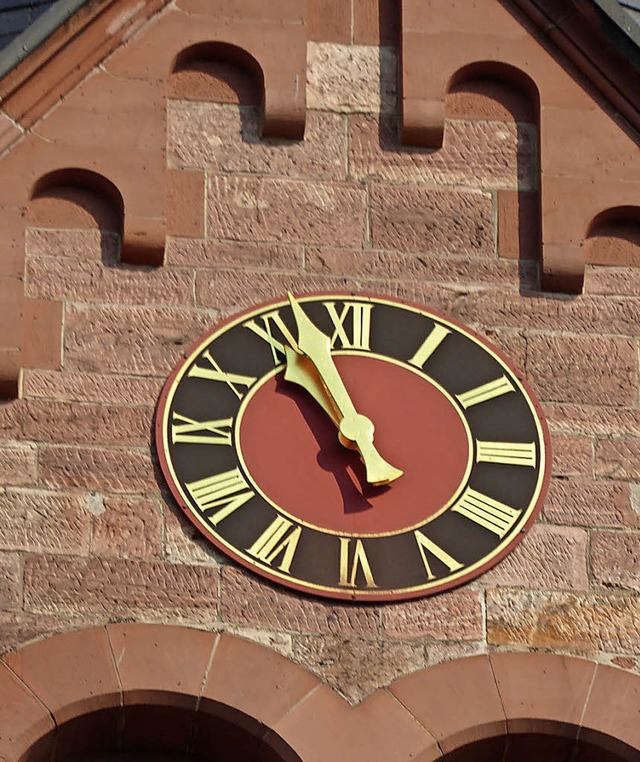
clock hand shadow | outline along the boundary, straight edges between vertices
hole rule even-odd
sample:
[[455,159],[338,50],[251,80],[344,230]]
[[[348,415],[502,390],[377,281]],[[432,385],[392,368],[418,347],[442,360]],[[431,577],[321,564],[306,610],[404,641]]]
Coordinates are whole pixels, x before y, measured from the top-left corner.
[[367,482],[365,468],[357,452],[344,447],[339,441],[336,427],[319,405],[304,392],[293,387],[288,382],[278,379],[277,391],[291,397],[295,402],[318,445],[317,463],[322,470],[332,474],[340,491],[345,514],[358,513],[375,508],[369,499],[386,491],[388,486],[373,486]]

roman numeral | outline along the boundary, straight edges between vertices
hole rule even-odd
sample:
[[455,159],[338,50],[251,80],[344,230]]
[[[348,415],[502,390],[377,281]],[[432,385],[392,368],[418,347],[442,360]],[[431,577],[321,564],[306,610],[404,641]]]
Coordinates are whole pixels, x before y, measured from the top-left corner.
[[185,484],[198,506],[211,523],[215,526],[255,496],[255,492],[251,489],[237,467],[231,470],[193,482]]
[[436,578],[431,569],[427,553],[431,554],[448,568],[451,574],[464,566],[456,560],[421,532],[417,530],[414,533],[426,572],[428,580],[432,580]]
[[433,328],[423,342],[412,358],[408,362],[419,368],[423,368],[426,362],[440,345],[447,335],[451,334],[451,330],[439,324],[435,324]]
[[282,556],[278,568],[285,573],[289,572],[300,537],[303,528],[296,525],[279,515],[267,528],[247,551],[256,558],[267,564],[271,565],[276,558]]
[[502,538],[509,532],[521,515],[522,511],[511,507],[472,489],[468,488],[451,510],[468,518]]
[[173,444],[180,443],[214,444],[231,445],[231,434],[232,418],[203,421],[195,421],[174,411],[172,419],[171,435]]
[[472,389],[462,394],[455,396],[465,409],[478,404],[513,391],[516,391],[511,382],[504,374],[500,378]]
[[365,580],[366,587],[373,588],[378,587],[375,582],[367,556],[361,539],[355,540],[355,548],[352,559],[350,561],[350,538],[340,538],[340,566],[339,585],[345,587],[349,587],[353,588],[357,587],[357,579],[360,571]]
[[[342,348],[353,349],[370,350],[370,345],[371,312],[374,304],[365,304],[358,302],[344,302],[340,313],[338,314],[335,302],[322,302],[327,310],[335,331],[331,337],[331,343],[332,349],[338,340]],[[345,326],[347,318],[351,313],[352,319],[352,328],[350,336]]]
[[223,372],[218,364],[207,349],[201,356],[208,362],[210,367],[205,367],[194,365],[190,368],[187,375],[190,377],[196,377],[216,381],[223,381],[234,393],[239,400],[245,395],[236,389],[237,385],[249,387],[256,381],[256,377],[250,377],[232,373],[227,373]]
[[536,467],[536,447],[534,442],[526,443],[502,442],[490,442],[477,440],[476,445],[476,461],[481,462]]
[[286,357],[283,342],[275,338],[273,329],[276,327],[280,334],[292,348],[297,348],[297,343],[282,319],[278,310],[274,310],[259,317],[262,322],[262,326],[258,324],[255,319],[251,319],[242,325],[252,331],[269,344],[273,357],[274,365],[278,365],[285,361]]

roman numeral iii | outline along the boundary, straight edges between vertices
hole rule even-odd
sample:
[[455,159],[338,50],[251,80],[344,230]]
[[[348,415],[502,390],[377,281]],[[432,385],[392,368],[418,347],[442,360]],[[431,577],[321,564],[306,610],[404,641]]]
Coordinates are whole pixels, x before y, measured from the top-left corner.
[[536,467],[536,447],[534,442],[524,443],[478,441],[476,443],[476,461],[481,462],[523,466]]

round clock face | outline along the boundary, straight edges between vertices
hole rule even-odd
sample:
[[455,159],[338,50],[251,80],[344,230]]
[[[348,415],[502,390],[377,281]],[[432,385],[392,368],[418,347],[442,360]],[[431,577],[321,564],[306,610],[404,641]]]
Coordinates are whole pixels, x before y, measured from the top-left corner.
[[327,294],[295,297],[265,305],[229,320],[201,339],[170,376],[162,393],[156,419],[156,440],[162,471],[173,494],[190,519],[216,546],[248,568],[289,587],[334,598],[382,601],[412,598],[452,588],[478,576],[511,550],[537,515],[545,495],[549,471],[548,432],[530,388],[495,348],[470,330],[434,312],[386,298]]

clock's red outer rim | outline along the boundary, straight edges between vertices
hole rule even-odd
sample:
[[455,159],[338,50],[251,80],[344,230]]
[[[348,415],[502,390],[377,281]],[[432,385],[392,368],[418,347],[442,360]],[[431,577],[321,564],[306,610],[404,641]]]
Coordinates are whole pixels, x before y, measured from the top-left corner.
[[467,584],[498,564],[522,539],[539,515],[547,495],[551,476],[552,453],[549,431],[541,405],[535,393],[523,374],[505,354],[488,339],[456,319],[437,310],[392,296],[368,292],[346,291],[337,290],[296,293],[297,298],[337,297],[369,299],[398,304],[430,314],[457,326],[493,352],[513,373],[526,391],[538,417],[545,447],[545,470],[536,503],[524,525],[506,546],[467,574],[428,588],[408,591],[374,593],[370,591],[339,591],[319,589],[264,569],[220,542],[216,536],[200,523],[185,504],[182,496],[171,478],[169,464],[164,451],[162,423],[166,406],[174,381],[194,351],[210,336],[221,331],[228,325],[236,322],[245,315],[253,314],[267,307],[287,303],[281,298],[266,300],[236,313],[216,323],[214,328],[203,333],[183,353],[182,357],[165,381],[156,406],[154,423],[156,452],[164,479],[178,505],[201,534],[205,536],[223,553],[249,570],[278,585],[320,598],[371,604],[399,602],[431,596]]

